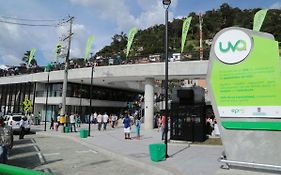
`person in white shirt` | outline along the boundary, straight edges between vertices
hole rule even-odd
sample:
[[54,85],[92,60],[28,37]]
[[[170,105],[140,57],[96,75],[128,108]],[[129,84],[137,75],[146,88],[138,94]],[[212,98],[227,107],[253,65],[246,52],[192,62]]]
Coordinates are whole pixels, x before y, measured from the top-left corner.
[[107,113],[104,113],[103,118],[103,130],[106,130],[107,125],[109,116],[108,117]]
[[22,117],[20,121],[19,127],[20,125],[20,130],[19,139],[23,139],[25,134],[25,129],[28,124],[27,117]]
[[75,120],[75,115],[72,113],[69,118],[71,131],[72,133],[72,129],[74,126],[74,132],[78,132],[76,131]]
[[101,129],[103,118],[103,117],[100,112],[97,117],[98,127],[99,132]]
[[97,122],[97,114],[96,111],[93,115],[93,121],[95,125]]
[[116,114],[113,114],[111,119],[112,121],[112,128],[114,128],[116,124],[117,118]]
[[93,112],[90,116],[90,122],[92,125],[93,121]]

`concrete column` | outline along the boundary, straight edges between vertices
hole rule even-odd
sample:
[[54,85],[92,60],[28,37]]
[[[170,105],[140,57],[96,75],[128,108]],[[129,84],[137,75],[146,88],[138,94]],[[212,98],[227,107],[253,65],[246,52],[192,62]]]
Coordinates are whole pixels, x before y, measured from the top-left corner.
[[153,124],[154,106],[154,79],[152,78],[147,78],[145,81],[145,86],[144,103],[145,110],[144,117],[144,126],[145,130],[152,129],[153,129]]

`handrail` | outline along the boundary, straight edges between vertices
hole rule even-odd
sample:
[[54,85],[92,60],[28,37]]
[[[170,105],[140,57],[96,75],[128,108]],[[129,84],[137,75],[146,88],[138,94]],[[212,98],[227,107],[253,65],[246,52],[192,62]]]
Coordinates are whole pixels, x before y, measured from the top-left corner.
[[0,164],[0,174],[9,175],[49,175],[51,174],[41,172],[39,171],[32,170],[18,167],[4,164]]

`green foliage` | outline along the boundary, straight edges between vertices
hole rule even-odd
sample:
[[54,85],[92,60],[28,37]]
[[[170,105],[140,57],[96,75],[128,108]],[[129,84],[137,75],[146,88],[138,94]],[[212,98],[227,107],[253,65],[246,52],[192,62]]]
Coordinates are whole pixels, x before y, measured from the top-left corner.
[[[24,54],[23,58],[22,59],[23,63],[24,62],[27,66],[28,64],[29,59],[30,51],[26,51]],[[30,67],[31,66],[37,65],[37,61],[34,59],[34,55],[33,58],[30,63]]]
[[[224,3],[217,9],[206,11],[203,17],[203,40],[212,40],[216,33],[223,29],[223,28],[235,26],[252,29],[254,16],[259,9],[248,9],[242,10],[238,8],[234,8],[226,3]],[[165,25],[156,25],[144,30],[139,30],[135,37],[129,56],[130,57],[146,57],[151,54],[160,54],[164,53]],[[188,15],[193,17],[187,37],[186,47],[184,49],[184,54],[188,55],[192,55],[192,59],[199,59],[199,16],[193,12]],[[261,31],[273,34],[277,41],[281,41],[281,10],[271,9],[268,12],[263,25]],[[169,34],[169,53],[180,52],[181,44],[181,40],[182,26],[184,18],[182,19],[175,19],[171,22],[169,22],[168,30]],[[124,57],[124,52],[126,48],[127,38],[125,34],[121,33],[122,34],[117,34],[112,37],[112,42],[110,46],[106,46],[95,55],[106,57],[111,57],[114,53]],[[204,58],[209,58],[210,45],[204,44]]]

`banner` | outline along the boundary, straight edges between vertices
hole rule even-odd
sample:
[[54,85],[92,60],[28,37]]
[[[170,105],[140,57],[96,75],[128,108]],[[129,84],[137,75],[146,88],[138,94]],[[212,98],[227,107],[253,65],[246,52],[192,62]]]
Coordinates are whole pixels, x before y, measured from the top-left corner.
[[183,52],[185,44],[186,38],[190,25],[192,18],[193,17],[190,17],[184,20],[186,21],[183,22],[182,31],[182,36],[181,49],[181,53]]
[[29,58],[28,61],[28,65],[30,65],[31,61],[32,60],[36,50],[35,48],[32,48],[30,52]]
[[255,14],[254,18],[253,29],[255,31],[260,31],[260,29],[262,25],[268,10],[269,9],[264,9],[259,11]]
[[84,55],[84,60],[86,61],[88,57],[91,50],[91,46],[94,39],[94,36],[92,35],[90,35],[87,41],[86,47]]
[[137,32],[138,31],[136,27],[134,27],[130,29],[128,36],[127,49],[126,53],[126,57],[128,57],[129,52],[133,41],[134,37]]

